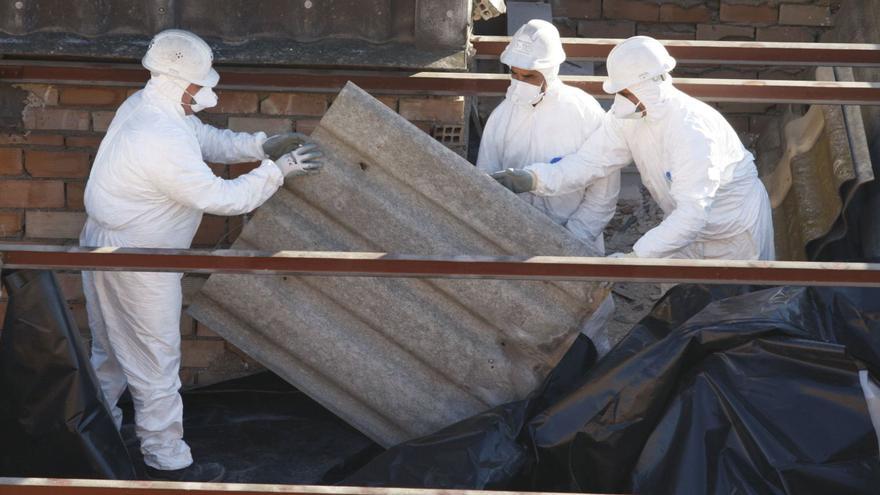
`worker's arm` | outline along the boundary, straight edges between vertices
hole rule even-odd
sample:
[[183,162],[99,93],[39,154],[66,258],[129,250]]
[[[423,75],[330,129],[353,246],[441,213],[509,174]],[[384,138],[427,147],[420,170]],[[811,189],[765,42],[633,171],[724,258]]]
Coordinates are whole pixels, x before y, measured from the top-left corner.
[[261,145],[267,138],[266,134],[262,132],[253,133],[235,132],[227,129],[221,130],[202,122],[195,116],[189,116],[185,120],[195,133],[204,159],[209,162],[222,164],[239,163],[257,161],[267,157]]
[[656,227],[650,230],[635,243],[633,250],[639,257],[662,258],[668,257],[696,240],[707,224],[711,209],[721,182],[722,169],[728,164],[721,163],[722,159],[713,156],[712,150],[714,142],[711,136],[703,132],[693,131],[687,135],[680,136],[674,148],[670,151],[671,162],[668,169],[664,174],[670,185],[670,191],[676,205],[674,211],[670,214]]
[[274,194],[283,183],[283,176],[278,166],[270,160],[263,160],[260,166],[248,173],[231,180],[225,180],[215,176],[211,169],[202,159],[191,140],[191,135],[166,136],[163,145],[155,150],[154,166],[150,168],[152,181],[161,192],[176,201],[192,208],[216,215],[235,215],[247,213],[258,207]]
[[603,119],[602,124],[587,140],[576,153],[567,156],[555,163],[542,163],[532,164],[524,169],[535,175],[536,183],[532,193],[543,196],[554,196],[582,190],[597,180],[606,177],[631,163],[632,157],[619,123],[613,116],[606,114]]

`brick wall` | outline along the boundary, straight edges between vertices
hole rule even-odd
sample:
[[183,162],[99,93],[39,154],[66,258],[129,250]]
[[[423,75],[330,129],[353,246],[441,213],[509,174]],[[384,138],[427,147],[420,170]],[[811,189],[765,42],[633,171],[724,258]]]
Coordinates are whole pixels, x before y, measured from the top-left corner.
[[[83,191],[97,148],[119,104],[138,88],[90,87],[24,84],[15,86],[24,90],[27,98],[21,114],[22,129],[0,132],[0,242],[22,242],[42,244],[76,244],[84,219]],[[202,120],[218,127],[250,132],[263,131],[270,133],[290,130],[311,133],[332,101],[333,95],[300,93],[266,93],[219,91],[219,106],[200,113]],[[185,315],[180,322],[183,345],[182,382],[186,385],[206,384],[251,372],[259,365],[204,326]],[[460,97],[381,96],[381,101],[461,154],[465,154],[464,129],[465,98]],[[247,220],[246,216],[224,217],[205,215],[192,246],[204,248],[229,247]],[[59,281],[82,334],[88,338],[88,326],[79,273],[58,273]],[[209,164],[216,175],[231,179],[250,171],[257,163],[228,165]],[[185,299],[195,292],[203,279],[187,277],[184,284]],[[0,294],[0,327],[6,299]]]
[[[555,23],[564,37],[623,38],[636,35],[646,35],[661,39],[727,41],[814,42],[826,31],[832,28],[834,15],[840,7],[841,0],[547,0],[551,5]],[[673,73],[679,77],[741,78],[754,79],[802,79],[812,77],[812,71],[801,67],[784,68],[777,66],[708,66],[680,65]],[[768,114],[778,114],[782,110],[775,106],[732,104],[720,104],[716,107],[726,115],[747,146],[752,146]],[[604,66],[598,63],[597,74],[604,74]]]

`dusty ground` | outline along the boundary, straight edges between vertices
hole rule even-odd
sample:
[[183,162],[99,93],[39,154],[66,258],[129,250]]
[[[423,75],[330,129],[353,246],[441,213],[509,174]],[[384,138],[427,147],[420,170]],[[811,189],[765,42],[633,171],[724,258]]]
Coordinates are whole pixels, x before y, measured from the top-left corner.
[[[662,212],[644,188],[640,187],[642,199],[637,202],[620,202],[615,216],[605,230],[606,254],[631,251],[634,243],[645,233],[659,223],[662,219]],[[647,314],[660,295],[659,285],[643,283],[617,283],[613,290],[613,296],[616,307],[614,316],[608,328],[610,342],[612,346],[619,342],[633,326],[637,322]]]

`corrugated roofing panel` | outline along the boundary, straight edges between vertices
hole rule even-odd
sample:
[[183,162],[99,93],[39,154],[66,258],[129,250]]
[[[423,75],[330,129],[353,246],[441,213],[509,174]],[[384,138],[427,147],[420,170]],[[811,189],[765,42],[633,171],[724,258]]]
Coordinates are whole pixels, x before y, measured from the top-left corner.
[[[570,346],[582,323],[608,292],[598,284],[513,281],[212,275],[189,310],[198,319],[375,440],[387,446],[431,432],[500,403],[525,396],[538,385]],[[312,135],[326,153],[328,163],[320,174],[292,179],[248,222],[234,249],[367,251],[422,255],[591,255],[590,250],[558,225],[477,170],[472,165],[349,82]]]

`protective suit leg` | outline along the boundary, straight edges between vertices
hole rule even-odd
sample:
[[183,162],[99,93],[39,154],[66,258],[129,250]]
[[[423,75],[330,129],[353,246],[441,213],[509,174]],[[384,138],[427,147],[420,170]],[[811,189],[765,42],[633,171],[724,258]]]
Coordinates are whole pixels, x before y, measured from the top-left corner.
[[117,429],[121,429],[123,417],[122,411],[117,405],[119,399],[127,386],[127,381],[123,370],[109,344],[105,322],[98,303],[99,299],[95,288],[94,277],[94,272],[83,271],[82,279],[89,325],[92,337],[91,354],[91,363],[99,381],[102,391],[110,409]]
[[612,295],[609,293],[593,314],[586,320],[581,329],[581,333],[590,338],[597,350],[598,356],[600,359],[611,350],[611,343],[608,337],[607,327],[615,312],[615,306]]
[[180,339],[179,323],[182,298],[180,283],[180,273],[94,272],[89,276],[94,286],[91,304],[99,309],[102,317],[110,352],[104,347],[105,354],[113,355],[123,371],[134,401],[136,433],[140,441],[145,463],[153,468],[169,470],[184,468],[192,463],[190,449],[183,439],[182,415],[183,407],[179,393]]

